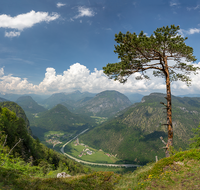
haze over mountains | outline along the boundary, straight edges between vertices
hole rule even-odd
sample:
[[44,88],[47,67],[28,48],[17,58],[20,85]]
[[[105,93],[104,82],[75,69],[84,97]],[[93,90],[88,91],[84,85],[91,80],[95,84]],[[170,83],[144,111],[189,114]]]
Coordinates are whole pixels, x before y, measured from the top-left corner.
[[[114,116],[117,112],[122,110],[126,108],[132,104],[130,100],[124,95],[116,91],[105,91],[98,94],[88,93],[90,92],[85,92],[81,93],[80,91],[74,91],[76,92],[68,93],[59,93],[53,94],[45,100],[37,102],[32,97],[32,95],[29,96],[25,95],[18,97],[18,95],[7,95],[8,99],[7,100],[11,101],[16,98],[18,98],[14,101],[19,104],[28,114],[31,113],[36,113],[43,112],[47,109],[44,108],[50,109],[54,107],[58,104],[61,104],[68,108],[69,111],[80,114],[85,114],[91,116],[98,116],[107,117]],[[138,101],[138,95],[134,96],[136,97],[134,101]],[[3,98],[2,101],[6,101]]]

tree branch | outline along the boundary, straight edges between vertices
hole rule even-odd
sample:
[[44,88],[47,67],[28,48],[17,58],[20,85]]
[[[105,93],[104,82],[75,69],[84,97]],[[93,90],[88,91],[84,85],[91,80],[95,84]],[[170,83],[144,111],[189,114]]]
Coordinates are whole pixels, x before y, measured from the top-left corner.
[[[23,139],[20,138],[18,142],[17,142],[6,156],[7,158],[9,155],[12,151]],[[4,163],[3,162],[1,166],[3,166],[5,164],[6,160],[5,158]]]
[[6,143],[7,139],[7,135],[8,136],[7,134],[3,145],[2,148],[3,149]]
[[163,69],[159,67],[150,66],[146,68],[142,68],[142,72],[143,71],[150,69],[154,69],[161,70],[163,71]]
[[164,140],[162,136],[160,138],[163,143],[163,144],[167,145],[167,144]]

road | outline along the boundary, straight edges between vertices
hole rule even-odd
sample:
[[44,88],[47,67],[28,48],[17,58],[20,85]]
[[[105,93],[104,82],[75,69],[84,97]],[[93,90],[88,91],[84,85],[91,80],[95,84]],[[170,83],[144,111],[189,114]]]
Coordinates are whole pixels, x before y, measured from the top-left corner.
[[78,159],[64,152],[64,147],[73,140],[77,138],[80,135],[84,133],[89,130],[89,128],[85,130],[80,133],[69,141],[63,145],[60,151],[65,155],[70,158],[77,162],[89,165],[100,166],[115,167],[123,167],[127,168],[134,167],[140,167],[140,165],[130,164],[113,164],[97,163],[89,162]]

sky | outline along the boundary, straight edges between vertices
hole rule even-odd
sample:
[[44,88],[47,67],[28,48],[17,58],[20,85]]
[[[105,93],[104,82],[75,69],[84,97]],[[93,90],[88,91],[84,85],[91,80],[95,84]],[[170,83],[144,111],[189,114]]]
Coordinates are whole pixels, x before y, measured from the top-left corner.
[[[0,93],[30,94],[50,94],[62,92],[71,92],[77,90],[98,93],[105,90],[115,90],[125,93],[139,93],[145,95],[154,92],[160,92],[165,93],[165,83],[164,79],[154,77],[151,70],[146,73],[150,76],[150,80],[135,80],[135,76],[140,74],[133,74],[124,85],[111,79],[104,75],[102,67],[106,66],[109,63],[114,63],[119,62],[118,55],[114,53],[115,37],[120,31],[124,33],[128,32],[139,34],[141,30],[149,36],[158,28],[172,24],[179,25],[181,30],[179,31],[182,36],[187,37],[186,44],[194,49],[194,54],[198,60],[189,64],[200,65],[200,0],[114,0],[63,0],[59,1],[53,0],[2,0],[0,3]],[[182,81],[172,82],[171,88],[174,95],[193,94],[200,94],[200,74],[198,75],[191,75],[192,84],[189,88]]]

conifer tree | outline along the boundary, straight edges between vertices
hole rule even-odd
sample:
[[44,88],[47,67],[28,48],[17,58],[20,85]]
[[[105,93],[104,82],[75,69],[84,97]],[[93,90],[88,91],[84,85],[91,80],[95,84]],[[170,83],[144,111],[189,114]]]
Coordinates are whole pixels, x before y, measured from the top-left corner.
[[[166,95],[167,104],[161,103],[166,107],[167,113],[167,124],[165,124],[168,129],[168,140],[165,149],[166,157],[169,157],[169,147],[173,145],[173,137],[172,114],[171,93],[170,82],[179,80],[185,83],[190,86],[191,80],[188,75],[192,72],[195,74],[197,74],[198,67],[194,67],[192,64],[188,64],[185,62],[192,62],[197,61],[193,55],[193,48],[184,44],[187,37],[185,38],[178,34],[179,26],[171,25],[169,28],[169,26],[159,28],[158,27],[150,37],[146,36],[142,30],[138,36],[136,33],[132,33],[128,32],[124,35],[121,31],[120,33],[115,35],[115,41],[119,44],[115,46],[115,53],[118,53],[118,57],[121,61],[117,63],[110,63],[105,67],[103,67],[104,73],[112,79],[117,80],[122,83],[126,82],[129,76],[135,73],[141,73],[140,77],[136,77],[136,79],[149,79],[149,75],[146,75],[146,71],[152,69],[153,75],[157,77],[161,77],[165,78],[167,97]],[[173,64],[169,64],[169,60],[173,60]]]

